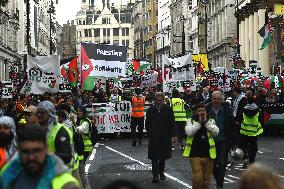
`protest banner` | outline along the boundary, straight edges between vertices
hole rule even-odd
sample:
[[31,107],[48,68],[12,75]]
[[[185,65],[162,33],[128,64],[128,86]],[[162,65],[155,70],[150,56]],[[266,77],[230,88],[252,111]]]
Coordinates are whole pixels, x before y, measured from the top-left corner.
[[82,85],[84,90],[92,90],[94,87],[94,78],[99,77],[116,78],[120,76],[126,76],[127,54],[127,47],[121,46],[107,45],[88,43],[81,43],[81,55]]
[[59,56],[41,56],[33,57],[29,55],[28,56],[27,60],[27,64],[28,82],[30,91],[28,92],[35,94],[42,94],[46,92],[53,93],[55,93],[59,91],[60,74],[60,69]]
[[2,94],[1,98],[5,99],[9,98],[12,98],[12,93],[13,85],[12,81],[8,80],[4,80],[6,81],[2,81]]
[[141,87],[142,89],[148,87],[156,86],[157,84],[158,73],[156,71],[154,74],[150,74],[144,75],[140,77],[141,83]]
[[[123,102],[113,103],[98,103],[88,104],[86,107],[88,113],[88,117],[93,120],[97,128],[99,134],[104,133],[130,132],[131,132],[130,126],[131,120],[131,109],[132,111],[131,102],[129,101],[121,101]],[[146,120],[146,113],[147,109],[152,105],[148,103],[144,106],[145,117],[144,117]]]

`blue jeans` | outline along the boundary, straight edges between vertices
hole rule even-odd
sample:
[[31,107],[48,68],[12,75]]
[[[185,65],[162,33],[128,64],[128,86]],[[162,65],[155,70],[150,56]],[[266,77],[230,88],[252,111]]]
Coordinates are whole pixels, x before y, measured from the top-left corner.
[[227,164],[228,160],[228,152],[226,142],[220,141],[215,141],[216,151],[216,158],[214,162],[213,174],[216,181],[218,187],[223,187],[224,180],[226,169]]

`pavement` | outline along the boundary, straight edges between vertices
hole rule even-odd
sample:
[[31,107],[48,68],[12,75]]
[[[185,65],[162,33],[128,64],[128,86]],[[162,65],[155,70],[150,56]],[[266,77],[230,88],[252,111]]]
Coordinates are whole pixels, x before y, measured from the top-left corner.
[[[188,160],[181,155],[183,152],[176,147],[172,154],[172,158],[166,161],[166,168],[165,172],[168,180],[158,183],[152,184],[151,161],[147,158],[148,139],[144,139],[142,146],[131,147],[131,139],[113,139],[108,141],[101,141],[97,143],[92,153],[86,163],[85,170],[87,174],[91,188],[100,189],[115,180],[120,179],[126,179],[138,184],[143,189],[173,189],[171,188],[180,189],[184,189],[191,188],[191,168]],[[256,161],[262,162],[276,170],[284,183],[284,138],[265,137],[259,139],[258,143],[259,149],[256,159]],[[240,176],[243,171],[241,163],[234,163],[226,173],[224,189],[236,189]],[[212,188],[215,188],[215,181],[212,176]]]

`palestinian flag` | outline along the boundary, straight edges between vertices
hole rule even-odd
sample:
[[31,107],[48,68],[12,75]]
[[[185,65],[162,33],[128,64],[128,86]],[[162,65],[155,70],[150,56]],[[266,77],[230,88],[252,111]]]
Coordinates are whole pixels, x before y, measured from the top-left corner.
[[76,87],[78,82],[79,82],[79,74],[77,62],[78,61],[78,57],[76,56],[75,58],[71,60],[71,61],[68,65],[68,73],[67,71],[68,77],[68,81],[72,87]]
[[284,125],[284,104],[280,103],[267,103],[262,106],[263,112],[263,121],[265,125]]
[[142,75],[144,75],[145,70],[151,65],[147,62],[145,61],[139,61],[135,59],[133,59],[132,62],[132,67],[134,72],[137,72],[141,74]]
[[263,26],[258,32],[261,37],[264,38],[263,44],[262,45],[259,50],[261,50],[265,49],[273,40],[271,27],[270,20],[268,17],[268,23]]
[[99,77],[114,78],[122,77],[126,76],[127,54],[127,47],[121,46],[107,45],[101,44],[85,43],[81,43],[81,69],[82,75],[81,80],[82,90],[92,90],[95,86],[95,78]]

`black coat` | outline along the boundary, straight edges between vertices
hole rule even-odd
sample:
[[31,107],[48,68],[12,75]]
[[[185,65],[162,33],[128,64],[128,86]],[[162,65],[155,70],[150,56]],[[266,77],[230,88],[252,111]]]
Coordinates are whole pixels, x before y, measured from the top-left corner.
[[165,160],[170,158],[171,156],[171,144],[172,146],[171,139],[174,135],[175,137],[176,130],[174,124],[174,117],[172,109],[167,105],[162,105],[160,112],[155,106],[151,106],[147,111],[146,116],[146,121],[145,126],[149,136],[148,154],[148,158],[152,160]]
[[[224,102],[222,105],[224,112],[224,124],[226,141],[227,151],[228,151],[233,147],[237,145],[238,145],[238,130],[236,126],[235,121],[233,117],[233,113],[229,103]],[[208,104],[207,105],[207,112],[210,112],[212,104],[210,103]],[[213,117],[212,119],[214,119]]]

